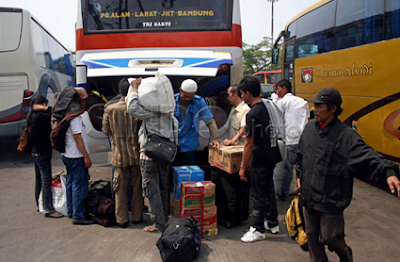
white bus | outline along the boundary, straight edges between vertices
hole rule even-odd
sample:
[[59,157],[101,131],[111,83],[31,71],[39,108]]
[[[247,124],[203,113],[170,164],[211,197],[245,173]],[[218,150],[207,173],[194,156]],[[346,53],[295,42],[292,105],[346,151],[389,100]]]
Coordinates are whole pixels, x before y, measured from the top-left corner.
[[[79,0],[76,31],[77,86],[85,87],[89,95],[89,109],[84,117],[90,145],[96,145],[99,151],[102,144],[109,149],[108,141],[101,131],[101,121],[104,103],[117,95],[117,83],[123,76],[140,77],[154,76],[157,71],[168,76],[172,83],[175,93],[179,91],[180,83],[187,78],[193,78],[199,85],[199,93],[211,105],[216,105],[212,110],[218,126],[224,129],[230,106],[222,93],[233,83],[238,83],[243,75],[243,59],[239,0],[179,0],[167,1],[153,0],[141,1],[133,0],[113,1]],[[208,130],[200,128],[200,147],[207,146]]]
[[74,61],[69,51],[60,43],[26,10],[15,8],[8,8],[0,7],[0,138],[11,137],[18,137],[26,124],[26,117],[29,110],[30,102],[33,97],[38,94],[42,95],[49,100],[49,105],[52,105],[55,100],[55,95],[66,87],[74,85]]

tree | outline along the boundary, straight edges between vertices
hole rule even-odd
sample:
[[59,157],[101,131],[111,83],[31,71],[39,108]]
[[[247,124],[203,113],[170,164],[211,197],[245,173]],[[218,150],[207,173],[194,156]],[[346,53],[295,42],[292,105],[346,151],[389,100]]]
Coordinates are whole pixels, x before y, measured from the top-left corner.
[[275,65],[271,64],[271,49],[273,46],[272,41],[270,37],[264,37],[260,43],[252,45],[243,43],[243,60],[244,58],[243,67],[243,72],[244,76],[250,76],[254,73],[260,71],[278,70],[282,67],[279,65]]

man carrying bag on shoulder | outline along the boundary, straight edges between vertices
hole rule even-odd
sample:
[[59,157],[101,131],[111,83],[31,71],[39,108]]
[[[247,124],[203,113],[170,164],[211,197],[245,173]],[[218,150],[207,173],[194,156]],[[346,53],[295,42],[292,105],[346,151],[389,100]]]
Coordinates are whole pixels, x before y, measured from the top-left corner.
[[169,183],[168,175],[170,170],[171,164],[166,162],[156,161],[148,156],[145,152],[149,137],[155,135],[167,139],[172,142],[177,141],[177,137],[178,123],[172,113],[163,113],[150,111],[143,107],[139,102],[140,99],[138,90],[142,80],[140,78],[132,81],[127,100],[127,107],[128,113],[143,121],[143,123],[139,131],[140,157],[140,164],[142,176],[142,181],[144,196],[148,198],[151,209],[151,217],[153,224],[145,227],[143,231],[150,232],[160,232],[164,230],[169,214],[169,205],[168,201]]

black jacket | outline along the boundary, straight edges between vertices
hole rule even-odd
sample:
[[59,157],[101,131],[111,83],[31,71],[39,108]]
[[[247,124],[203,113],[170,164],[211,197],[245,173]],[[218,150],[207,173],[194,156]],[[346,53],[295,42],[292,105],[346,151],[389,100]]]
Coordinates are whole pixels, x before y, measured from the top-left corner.
[[52,128],[50,119],[52,112],[50,106],[46,111],[32,111],[31,114],[30,126],[31,128],[31,137],[33,145],[33,153],[37,153],[47,151],[51,151],[52,149],[50,141],[50,133]]
[[318,122],[311,120],[306,126],[303,132],[300,140],[297,161],[298,176],[301,182],[302,195],[304,199],[305,206],[322,212],[331,213],[340,213],[350,204],[353,192],[353,181],[354,175],[367,181],[372,181],[376,182],[381,179],[385,179],[389,176],[399,174],[398,166],[394,163],[383,158],[381,154],[377,152],[367,145],[357,133],[338,119],[335,119],[321,130]]

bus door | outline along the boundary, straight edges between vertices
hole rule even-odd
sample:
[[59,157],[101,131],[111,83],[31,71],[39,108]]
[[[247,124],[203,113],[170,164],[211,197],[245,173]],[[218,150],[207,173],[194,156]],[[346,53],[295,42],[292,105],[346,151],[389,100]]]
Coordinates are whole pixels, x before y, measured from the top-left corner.
[[[293,88],[295,85],[293,77],[294,64],[295,50],[295,38],[292,38],[285,41],[284,62],[284,69],[283,78],[289,80],[292,84]],[[293,93],[295,93],[293,89]]]

